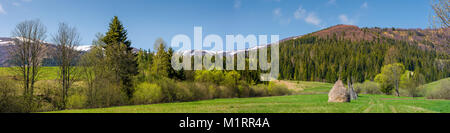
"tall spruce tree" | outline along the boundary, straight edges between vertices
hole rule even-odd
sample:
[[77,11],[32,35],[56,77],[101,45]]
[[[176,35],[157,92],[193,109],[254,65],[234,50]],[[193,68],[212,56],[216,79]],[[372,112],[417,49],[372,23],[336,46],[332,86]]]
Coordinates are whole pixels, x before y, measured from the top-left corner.
[[119,20],[117,16],[114,17],[109,25],[109,29],[108,31],[102,40],[106,45],[105,46],[106,54],[109,60],[108,63],[110,66],[111,71],[115,72],[115,77],[118,83],[121,83],[121,87],[123,91],[127,94],[128,98],[131,98],[133,94],[133,89],[132,78],[138,74],[138,65],[136,59],[136,54],[134,54],[132,50],[131,43],[128,39],[126,30]]

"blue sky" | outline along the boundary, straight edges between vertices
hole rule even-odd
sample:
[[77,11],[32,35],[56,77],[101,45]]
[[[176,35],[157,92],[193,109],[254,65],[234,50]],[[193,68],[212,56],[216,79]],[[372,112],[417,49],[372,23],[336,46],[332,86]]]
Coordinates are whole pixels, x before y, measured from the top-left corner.
[[57,31],[58,23],[65,22],[76,27],[81,35],[83,45],[89,45],[97,33],[106,33],[109,22],[113,16],[118,16],[128,30],[130,39],[133,47],[142,48],[152,48],[156,38],[162,37],[168,44],[174,35],[185,34],[192,37],[194,26],[203,26],[203,36],[210,34],[217,34],[223,37],[228,34],[234,35],[239,34],[247,35],[254,34],[280,35],[280,39],[309,33],[338,24],[351,24],[363,27],[387,27],[410,28],[427,28],[429,24],[429,17],[432,12],[429,0],[0,0],[0,37],[9,37],[11,32],[17,23],[25,20],[40,19],[48,28],[47,42],[50,40],[50,36]]

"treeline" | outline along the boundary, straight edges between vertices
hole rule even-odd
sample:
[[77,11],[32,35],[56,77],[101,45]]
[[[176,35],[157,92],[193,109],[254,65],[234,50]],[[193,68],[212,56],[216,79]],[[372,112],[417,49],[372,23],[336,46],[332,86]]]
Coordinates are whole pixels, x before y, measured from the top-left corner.
[[339,78],[346,82],[350,79],[354,82],[362,82],[366,80],[374,80],[376,75],[380,73],[382,66],[394,63],[400,63],[404,65],[406,70],[417,72],[424,75],[425,81],[429,82],[448,77],[450,77],[450,57],[448,53],[441,53],[434,50],[426,50],[422,49],[416,44],[411,44],[401,41],[397,41],[390,39],[380,37],[374,41],[354,41],[339,39],[336,36],[325,39],[311,35],[307,35],[300,38],[286,41],[280,43],[280,78],[290,80],[334,82]]
[[[118,17],[114,17],[109,25],[109,30],[104,34],[98,34],[92,45],[91,51],[81,54],[75,49],[79,42],[78,34],[75,29],[64,24],[61,25],[58,34],[54,36],[53,40],[57,47],[53,60],[45,60],[42,53],[46,53],[44,46],[45,27],[38,21],[27,21],[19,24],[18,29],[19,33],[25,35],[16,40],[17,50],[12,52],[20,55],[13,54],[15,66],[10,69],[19,68],[14,79],[0,77],[0,112],[33,112],[84,108],[92,108],[125,105],[144,104],[187,101],[221,98],[230,98],[287,95],[291,93],[285,86],[259,81],[259,71],[227,71],[223,70],[203,71],[193,71],[181,70],[177,71],[172,68],[171,61],[174,51],[166,46],[162,39],[157,40],[155,44],[155,51],[145,50],[134,51],[127,36],[127,31]],[[58,65],[57,79],[52,80],[40,80],[41,67],[44,62],[51,62]],[[39,36],[27,36],[27,31],[40,33]],[[19,53],[40,53],[32,56]],[[33,30],[20,30],[27,27]]]
[[[262,82],[260,79],[260,71],[254,71],[244,70],[240,71],[230,70],[202,70],[198,71],[188,70],[174,70],[171,63],[172,57],[174,54],[174,50],[170,47],[168,48],[162,39],[159,39],[155,42],[154,47],[155,51],[147,50],[139,50],[137,53],[137,58],[139,74],[136,77],[135,81],[137,86],[135,96],[133,100],[137,104],[162,102],[186,101],[218,98],[251,97],[286,95],[291,93],[286,87],[267,82]],[[191,56],[192,61],[198,56]],[[150,101],[144,99],[151,97]],[[215,61],[214,57],[211,61]],[[146,92],[153,92],[151,93],[144,93]],[[222,60],[225,61],[226,57]],[[236,68],[237,63],[235,63]]]

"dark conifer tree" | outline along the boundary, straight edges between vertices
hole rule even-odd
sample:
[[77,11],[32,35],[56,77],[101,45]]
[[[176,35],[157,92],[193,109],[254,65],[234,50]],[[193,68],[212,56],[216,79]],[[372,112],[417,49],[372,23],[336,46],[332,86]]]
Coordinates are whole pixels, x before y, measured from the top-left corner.
[[105,46],[106,54],[109,60],[108,62],[111,67],[111,71],[115,72],[116,80],[121,83],[121,87],[128,97],[131,98],[133,94],[133,87],[132,80],[134,75],[135,77],[138,73],[138,65],[136,59],[136,54],[132,50],[131,43],[127,37],[127,32],[124,26],[123,26],[116,15],[114,17],[109,25],[109,29],[108,31],[102,40],[106,45]]

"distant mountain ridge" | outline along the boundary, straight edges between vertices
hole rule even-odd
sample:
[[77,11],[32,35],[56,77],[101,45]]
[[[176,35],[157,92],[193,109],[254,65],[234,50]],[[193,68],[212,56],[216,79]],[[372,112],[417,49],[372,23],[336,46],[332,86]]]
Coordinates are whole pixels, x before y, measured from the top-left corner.
[[[307,36],[316,36],[320,38],[325,39],[338,38],[343,40],[360,41],[378,41],[378,39],[391,39],[399,41],[404,41],[413,44],[417,44],[420,48],[425,49],[430,49],[447,53],[450,53],[450,28],[436,29],[409,29],[387,28],[360,28],[356,26],[352,25],[337,25],[328,28],[311,33],[301,36],[296,36],[290,37],[280,40],[280,44],[286,41],[297,39]],[[243,52],[254,50],[266,47],[272,45],[268,43],[268,45],[239,50],[227,51],[196,50],[191,50],[177,51],[183,55],[189,55],[189,56],[210,54],[211,55],[217,54],[228,55],[233,55],[238,53]],[[7,62],[9,55],[7,49],[13,46],[13,39],[6,37],[0,37],[0,66],[11,66]],[[80,51],[85,52],[90,50],[91,46],[80,46],[75,49]],[[48,43],[46,43],[46,47],[51,50],[56,50],[56,45]],[[134,53],[139,49],[133,48]],[[46,54],[47,57],[50,54]]]
[[[280,40],[280,43],[291,40],[296,39],[302,38],[304,36],[316,36],[325,39],[338,38],[343,40],[360,41],[378,41],[377,39],[383,40],[387,39],[391,39],[399,41],[404,41],[412,44],[416,44],[423,49],[430,49],[448,53],[450,53],[450,28],[436,29],[407,29],[385,28],[360,28],[356,26],[352,25],[337,25],[331,27],[308,34],[301,36],[296,36],[290,37]],[[209,54],[211,55],[216,54],[231,55],[242,52],[249,51],[265,47],[267,46],[257,46],[259,47],[249,48],[244,50],[222,51],[200,50],[192,50],[178,51],[184,55],[202,55]]]
[[[7,51],[13,47],[14,47],[14,38],[8,37],[0,37],[0,67],[8,67],[12,65],[8,62],[9,56],[9,52]],[[56,65],[54,59],[52,58],[52,54],[57,48],[58,47],[54,44],[48,42],[44,42],[45,50],[46,48],[46,53],[44,54],[43,65],[46,66],[54,66]],[[79,47],[78,45],[75,49],[80,52],[83,53],[90,51],[92,47],[91,45],[80,45]],[[133,52],[135,52],[139,51],[139,49],[133,48]]]
[[[8,62],[9,56],[9,52],[10,51],[7,51],[15,46],[14,42],[14,38],[6,37],[0,37],[0,67],[7,67],[13,65]],[[44,46],[46,50],[46,53],[44,53],[44,58],[43,65],[46,66],[50,66],[54,65],[54,62],[52,60],[52,51],[53,53],[56,49],[56,45],[46,42],[44,42]],[[90,50],[90,46],[80,46],[76,48],[76,49],[81,52],[85,52]]]
[[317,36],[321,38],[327,39],[332,38],[337,38],[345,40],[358,41],[377,41],[377,39],[391,39],[399,41],[405,41],[409,43],[418,44],[418,46],[424,49],[434,49],[438,51],[450,53],[450,28],[434,29],[412,29],[390,28],[377,28],[379,27],[371,28],[360,28],[356,26],[352,25],[336,25],[307,35]]

